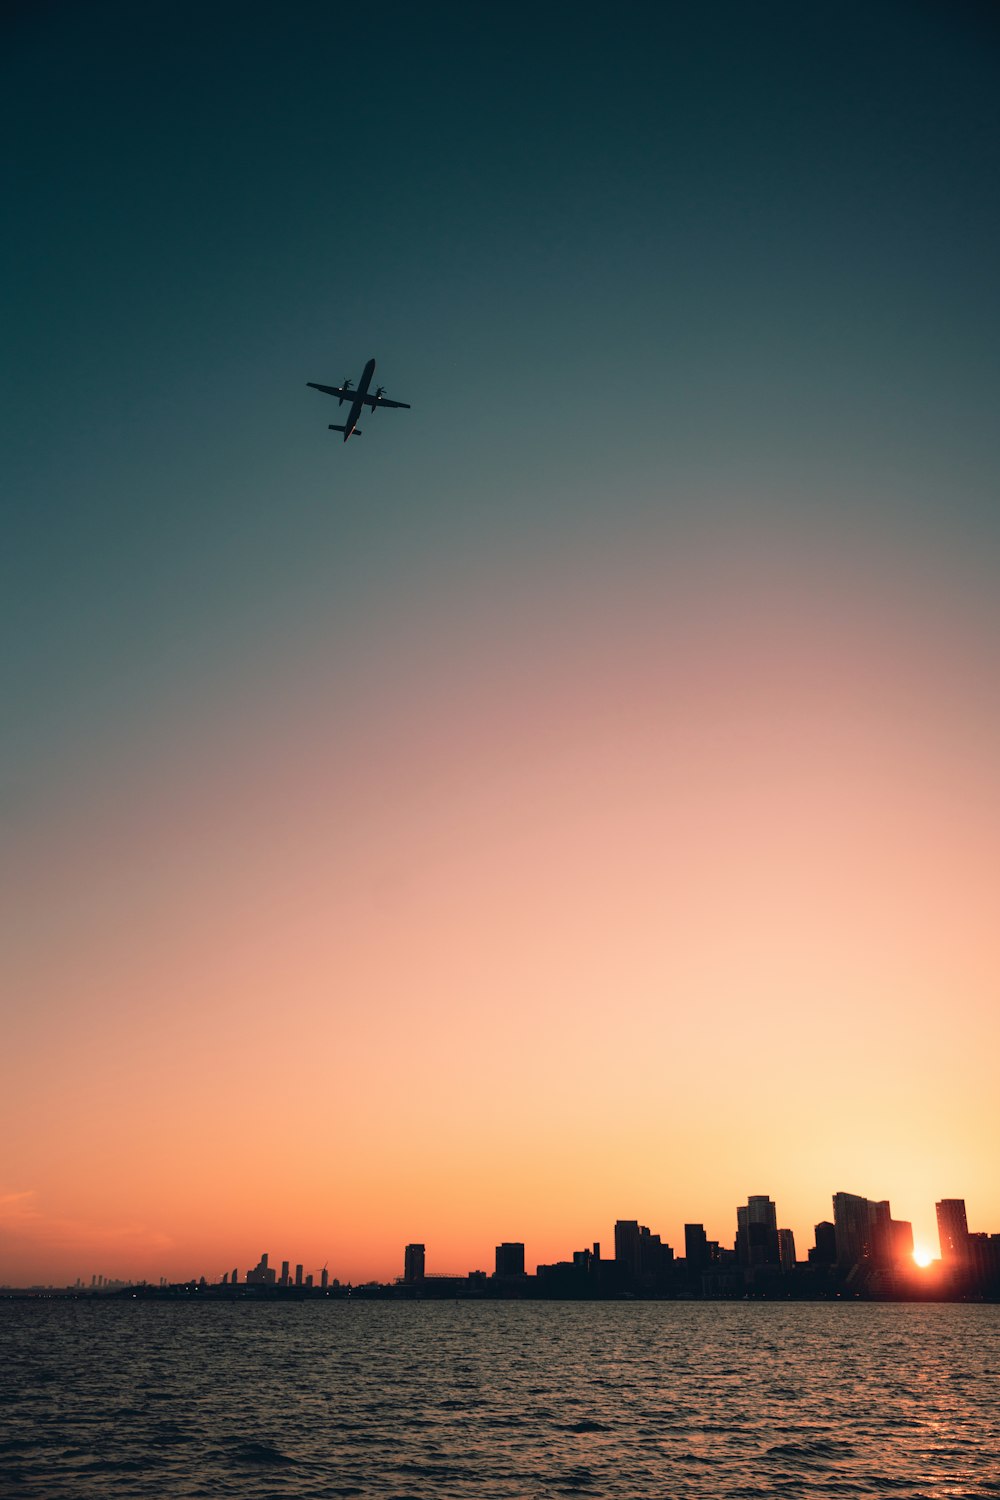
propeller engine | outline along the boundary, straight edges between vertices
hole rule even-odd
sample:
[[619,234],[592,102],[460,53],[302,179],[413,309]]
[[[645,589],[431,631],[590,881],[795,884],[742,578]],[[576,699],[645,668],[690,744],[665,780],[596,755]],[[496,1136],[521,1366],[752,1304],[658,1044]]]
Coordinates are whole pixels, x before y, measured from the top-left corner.
[[[385,389],[382,385],[376,386],[375,397],[375,406],[384,395]],[[373,412],[375,408],[373,407]]]
[[[345,377],[345,378],[342,384],[342,390],[346,392],[352,388],[353,382],[350,377]],[[341,396],[338,403],[339,405],[343,404],[344,397]]]

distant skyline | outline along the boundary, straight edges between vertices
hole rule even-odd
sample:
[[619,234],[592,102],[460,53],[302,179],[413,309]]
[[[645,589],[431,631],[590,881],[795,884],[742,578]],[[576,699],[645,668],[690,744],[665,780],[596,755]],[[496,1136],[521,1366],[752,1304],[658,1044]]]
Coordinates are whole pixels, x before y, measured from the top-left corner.
[[[328,1280],[360,1285],[372,1282],[462,1276],[487,1269],[491,1258],[484,1254],[469,1268],[435,1263],[433,1243],[408,1241],[401,1250],[396,1246],[396,1271],[377,1274],[355,1269],[346,1274],[332,1250],[311,1270],[308,1262],[285,1259],[269,1268],[269,1252],[265,1250],[252,1267],[245,1255],[223,1269],[191,1268],[181,1277],[148,1272],[140,1277],[125,1276],[107,1268],[78,1272],[65,1285],[123,1287],[138,1279],[153,1285],[208,1277],[209,1282],[251,1282],[306,1287],[326,1287]],[[814,1244],[818,1246],[820,1229],[831,1230],[853,1203],[864,1211],[879,1209],[892,1229],[904,1231],[905,1251],[893,1249],[893,1255],[923,1268],[934,1262],[953,1263],[966,1257],[968,1237],[1000,1241],[1000,1230],[969,1221],[964,1199],[942,1198],[934,1204],[935,1229],[933,1235],[912,1235],[912,1220],[898,1213],[890,1218],[890,1200],[868,1200],[862,1195],[833,1193],[829,1210],[814,1221],[807,1235],[778,1226],[778,1205],[769,1195],[747,1195],[751,1215],[766,1207],[764,1218],[774,1232],[774,1253],[778,1254],[779,1236],[791,1236],[798,1249],[791,1258],[805,1265]],[[745,1205],[733,1209],[731,1228],[714,1235],[702,1222],[686,1217],[678,1233],[654,1234],[657,1247],[662,1242],[672,1256],[686,1256],[689,1230],[700,1230],[699,1243],[731,1257],[747,1256],[746,1245],[741,1253],[740,1236],[746,1232]],[[506,1241],[492,1247],[498,1266],[511,1263],[508,1251],[512,1251],[522,1273],[536,1262],[543,1266],[567,1261],[574,1253],[566,1244],[544,1256],[522,1241]],[[605,1246],[604,1260],[620,1259],[618,1241],[621,1228],[640,1221],[616,1219],[612,1235],[586,1243],[596,1251]],[[44,1285],[35,1275],[18,1282],[0,1281],[0,1287]]]
[[[965,1199],[943,1198],[935,1203],[936,1242],[913,1238],[912,1221],[891,1214],[891,1203],[841,1191],[832,1194],[830,1217],[816,1220],[808,1246],[801,1237],[796,1253],[794,1231],[779,1227],[778,1204],[767,1195],[748,1195],[748,1203],[734,1209],[735,1236],[706,1234],[704,1224],[686,1219],[681,1236],[663,1236],[632,1220],[616,1219],[612,1236],[571,1251],[564,1245],[560,1254],[537,1264],[538,1274],[574,1265],[617,1262],[622,1275],[640,1274],[643,1239],[658,1262],[661,1248],[669,1262],[686,1263],[686,1273],[745,1269],[752,1277],[754,1269],[790,1271],[816,1261],[817,1266],[838,1266],[842,1277],[872,1255],[875,1264],[898,1270],[909,1263],[914,1271],[938,1263],[963,1275],[974,1269],[973,1243],[980,1242],[983,1265],[977,1273],[993,1284],[1000,1268],[1000,1230],[970,1229]],[[325,1290],[328,1285],[434,1281],[494,1274],[499,1277],[535,1275],[523,1241],[506,1241],[494,1246],[493,1271],[486,1255],[474,1268],[441,1267],[428,1260],[426,1242],[408,1242],[402,1249],[401,1264],[392,1276],[342,1275],[328,1257],[312,1271],[305,1263],[285,1258],[271,1266],[269,1250],[262,1251],[255,1265],[228,1267],[220,1273],[196,1269],[176,1280],[216,1284]],[[103,1271],[77,1275],[67,1287],[116,1290],[133,1284],[133,1280]],[[140,1278],[145,1284],[165,1286],[173,1279],[162,1274]],[[21,1283],[34,1289],[38,1281]]]
[[[86,1266],[133,1279],[230,1263],[231,1246],[290,1245],[309,1267],[336,1256],[341,1278],[390,1275],[403,1244],[425,1240],[442,1266],[466,1266],[509,1235],[551,1258],[627,1212],[676,1238],[686,1215],[726,1238],[734,1204],[770,1191],[801,1244],[817,1219],[817,1181],[886,1196],[932,1246],[936,1198],[964,1196],[975,1225],[999,1225],[1000,851],[1000,199],[1000,9],[968,3],[624,4],[614,18],[578,6],[382,5],[345,16],[322,2],[95,4],[20,8],[5,23],[0,105],[6,116],[0,512],[0,1282],[72,1280]],[[307,380],[338,384],[370,358],[412,409],[345,446]]]

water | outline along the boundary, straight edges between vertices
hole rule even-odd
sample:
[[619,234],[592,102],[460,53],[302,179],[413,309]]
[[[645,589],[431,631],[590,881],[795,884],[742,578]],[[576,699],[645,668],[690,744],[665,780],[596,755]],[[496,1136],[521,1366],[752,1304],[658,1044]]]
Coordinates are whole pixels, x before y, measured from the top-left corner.
[[869,1496],[917,1500],[1000,1495],[1000,1307],[951,1305],[578,1303],[147,1303],[133,1302],[0,1302],[0,1494],[23,1500],[109,1500],[113,1497],[405,1497],[409,1500],[504,1500],[508,1497],[788,1497]]

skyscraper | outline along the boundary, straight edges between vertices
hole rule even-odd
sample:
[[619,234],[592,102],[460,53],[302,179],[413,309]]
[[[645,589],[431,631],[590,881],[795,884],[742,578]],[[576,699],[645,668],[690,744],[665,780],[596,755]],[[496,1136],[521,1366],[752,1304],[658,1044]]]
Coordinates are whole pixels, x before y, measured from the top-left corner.
[[268,1255],[266,1251],[261,1256],[260,1260],[255,1268],[246,1272],[246,1284],[251,1285],[260,1285],[271,1286],[275,1285],[276,1275],[274,1269],[268,1266]]
[[828,1221],[822,1221],[815,1225],[815,1247],[809,1251],[809,1261],[813,1264],[827,1266],[832,1266],[837,1260],[835,1225]]
[[912,1222],[890,1219],[887,1226],[886,1244],[890,1263],[899,1266],[912,1262],[914,1247],[914,1240]]
[[517,1277],[524,1276],[525,1260],[523,1243],[505,1242],[495,1248],[495,1274],[497,1278]]
[[413,1243],[406,1246],[404,1252],[404,1280],[407,1284],[423,1280],[425,1273],[425,1245]]
[[907,1221],[893,1221],[889,1200],[869,1200],[858,1195],[835,1193],[833,1199],[837,1263],[844,1272],[859,1265],[874,1268],[891,1266],[899,1259],[912,1252],[912,1228]]
[[969,1254],[969,1237],[965,1201],[961,1199],[945,1199],[936,1203],[937,1224],[942,1262],[950,1266],[960,1266],[967,1262]]
[[615,1259],[618,1269],[630,1278],[638,1279],[641,1273],[641,1244],[638,1220],[618,1220],[615,1225]]
[[780,1265],[780,1258],[776,1212],[776,1206],[767,1195],[752,1195],[745,1206],[738,1207],[736,1249],[739,1263],[747,1267]]
[[782,1270],[787,1273],[794,1271],[796,1262],[795,1244],[793,1230],[786,1228],[782,1228],[777,1231],[778,1239],[779,1258]]
[[708,1265],[709,1261],[708,1243],[706,1233],[702,1224],[685,1224],[684,1228],[685,1240],[685,1261],[689,1270],[698,1270]]

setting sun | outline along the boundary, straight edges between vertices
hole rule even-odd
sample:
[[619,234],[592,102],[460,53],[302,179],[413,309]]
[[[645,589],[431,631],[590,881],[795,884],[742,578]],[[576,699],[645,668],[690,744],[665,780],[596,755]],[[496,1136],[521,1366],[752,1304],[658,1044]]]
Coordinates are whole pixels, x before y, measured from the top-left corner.
[[923,1269],[929,1266],[935,1258],[930,1250],[925,1247],[919,1246],[913,1250],[913,1258],[917,1266]]

